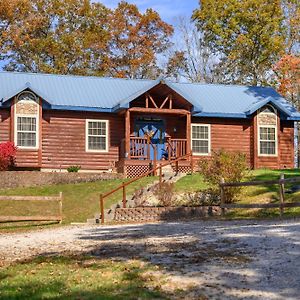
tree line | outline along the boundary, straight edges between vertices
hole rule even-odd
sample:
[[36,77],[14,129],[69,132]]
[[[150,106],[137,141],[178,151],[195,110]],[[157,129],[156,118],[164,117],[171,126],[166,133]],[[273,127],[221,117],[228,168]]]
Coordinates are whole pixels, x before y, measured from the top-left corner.
[[156,78],[161,75],[178,80],[185,79],[192,82],[198,82],[258,85],[273,85],[299,108],[300,104],[300,1],[294,0],[202,0],[190,19],[179,19],[176,26],[176,36],[173,38],[174,30],[173,26],[163,21],[158,13],[152,9],[148,9],[143,13],[133,4],[121,1],[115,9],[109,9],[100,3],[87,0],[1,0],[0,5],[0,58],[5,70],[39,72],[63,74],[95,75],[134,78]]

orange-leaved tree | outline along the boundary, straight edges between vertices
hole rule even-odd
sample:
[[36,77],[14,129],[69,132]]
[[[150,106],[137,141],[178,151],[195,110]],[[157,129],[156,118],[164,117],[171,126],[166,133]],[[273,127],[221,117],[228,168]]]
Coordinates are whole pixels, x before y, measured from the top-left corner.
[[295,105],[300,110],[300,57],[292,54],[287,54],[282,57],[274,67],[274,71],[276,75],[278,84],[278,91]]
[[111,76],[134,78],[154,78],[158,76],[160,72],[157,61],[158,55],[164,52],[170,45],[170,38],[173,32],[173,27],[162,20],[157,12],[152,9],[147,9],[144,14],[139,11],[136,5],[122,1],[112,13],[110,24],[109,22],[111,36],[109,48],[108,65],[109,72]]

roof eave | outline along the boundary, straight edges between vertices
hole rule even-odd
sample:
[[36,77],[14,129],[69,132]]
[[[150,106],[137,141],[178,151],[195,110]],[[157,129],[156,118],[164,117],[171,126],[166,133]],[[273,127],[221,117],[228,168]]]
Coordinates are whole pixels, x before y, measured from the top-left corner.
[[92,107],[79,106],[61,105],[51,105],[43,107],[44,110],[60,110],[77,111],[96,112],[102,112],[111,113],[113,112],[111,108]]
[[249,118],[246,114],[234,113],[228,113],[210,112],[200,112],[193,114],[193,117],[203,117],[220,118],[240,118],[245,119]]

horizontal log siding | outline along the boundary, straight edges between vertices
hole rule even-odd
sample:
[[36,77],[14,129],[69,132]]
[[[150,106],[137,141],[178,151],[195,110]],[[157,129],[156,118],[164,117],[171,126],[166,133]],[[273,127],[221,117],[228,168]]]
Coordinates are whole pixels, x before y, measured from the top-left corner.
[[10,141],[11,137],[10,132],[10,121],[11,123],[10,116],[10,110],[6,110],[2,109],[0,111],[0,142],[5,142]]
[[[249,166],[251,166],[251,127],[252,121],[247,119],[226,119],[204,118],[192,118],[192,123],[207,124],[211,124],[211,151],[217,151],[223,149],[227,151],[239,151],[246,154]],[[207,159],[207,156],[195,156],[195,160]]]
[[293,168],[294,166],[294,122],[292,121],[281,121],[280,132],[280,168]]
[[278,156],[259,156],[257,151],[256,154],[256,168],[269,168],[273,169],[292,168],[294,167],[294,125],[293,121],[286,121],[278,120]]
[[[105,170],[111,167],[113,163],[119,161],[119,147],[121,140],[125,138],[124,127],[124,115],[120,116],[115,114],[57,111],[43,111],[42,128],[42,168],[53,169],[62,168],[66,168],[72,165],[81,165],[82,169],[92,169]],[[211,146],[212,150],[224,149],[228,151],[241,151],[247,155],[248,162],[251,167],[262,168],[292,168],[294,165],[294,145],[293,140],[294,134],[293,121],[281,121],[279,135],[279,157],[259,157],[257,154],[257,143],[255,139],[256,132],[254,124],[254,120],[234,119],[204,118],[192,118],[192,123],[211,124]],[[85,152],[85,119],[98,119],[109,120],[109,153],[97,153]],[[174,138],[186,138],[185,134],[186,126],[186,117],[168,115],[155,115],[156,118],[160,117],[165,120],[167,133]],[[11,140],[12,136],[11,129],[10,110],[0,109],[0,142]],[[17,156],[17,162],[19,167],[37,167],[38,163],[38,151],[19,150]],[[134,118],[143,114],[131,113],[131,131],[133,134],[133,122]],[[205,156],[197,156],[197,159],[205,159]]]
[[[76,112],[43,111],[42,160],[42,167],[51,169],[66,168],[72,165],[80,165],[82,169],[93,170],[106,170],[112,167],[112,165],[119,160],[119,147],[121,139],[124,137],[124,118],[115,114]],[[107,153],[85,152],[86,126],[86,119],[98,119],[109,120],[109,150]]]

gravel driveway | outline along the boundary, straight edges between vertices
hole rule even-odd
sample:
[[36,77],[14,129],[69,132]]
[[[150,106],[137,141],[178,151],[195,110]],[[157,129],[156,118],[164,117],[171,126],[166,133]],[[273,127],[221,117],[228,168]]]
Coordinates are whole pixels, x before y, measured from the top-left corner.
[[289,221],[217,221],[178,223],[163,223],[97,227],[93,226],[71,226],[24,233],[0,235],[0,263],[6,264],[16,260],[36,255],[54,255],[64,252],[87,253],[97,256],[118,259],[136,258],[161,266],[164,274],[168,279],[167,289],[178,288],[186,290],[187,299],[197,299],[197,295],[204,294],[210,299],[300,299],[300,220]]

